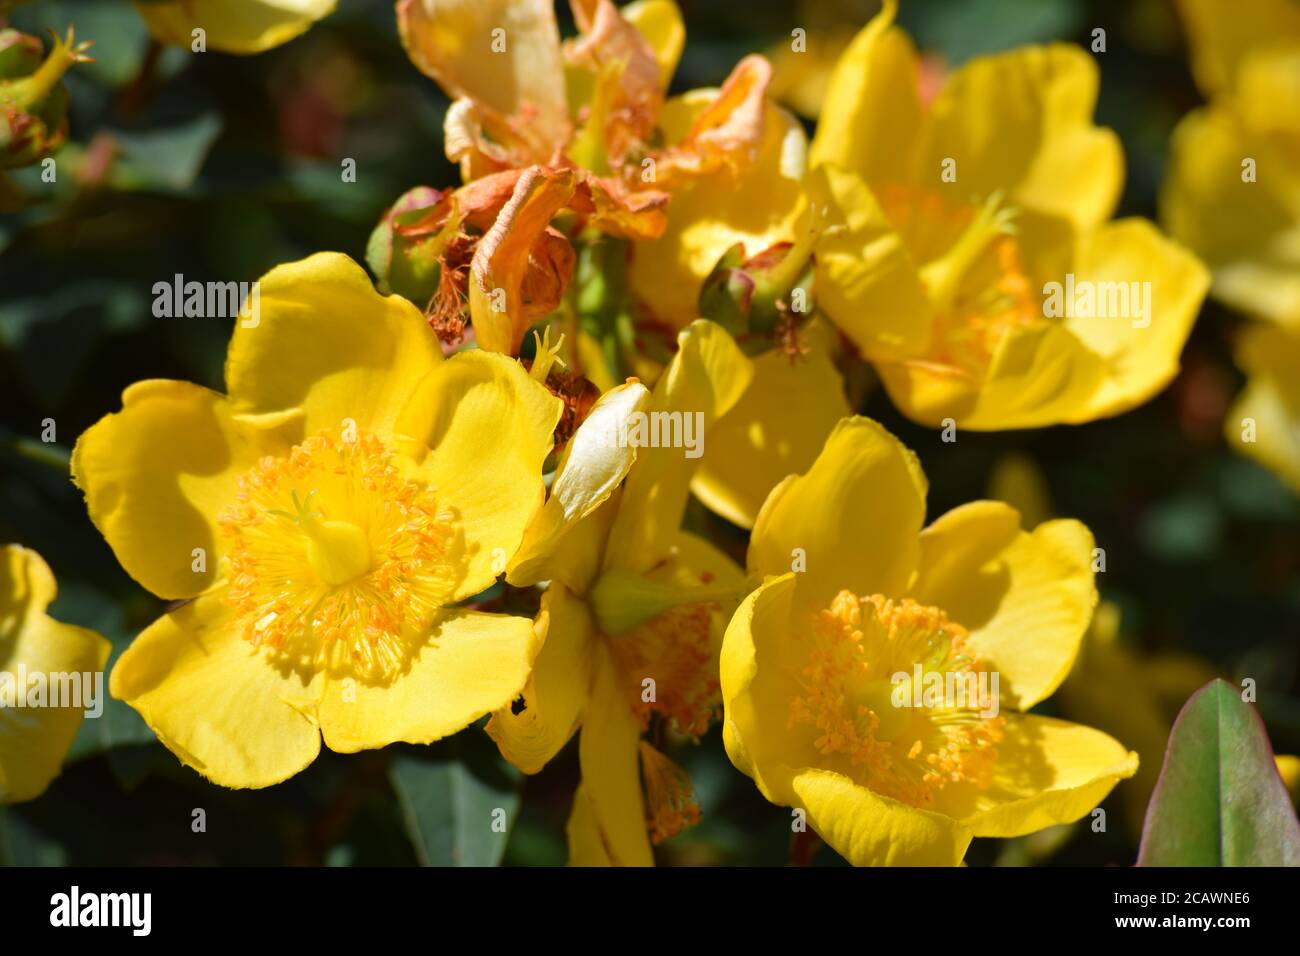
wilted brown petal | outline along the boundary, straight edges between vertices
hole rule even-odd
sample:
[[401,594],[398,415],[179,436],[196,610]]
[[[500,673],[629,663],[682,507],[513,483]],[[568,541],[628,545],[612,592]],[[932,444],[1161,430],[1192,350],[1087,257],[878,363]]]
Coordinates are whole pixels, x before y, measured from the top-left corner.
[[660,185],[670,184],[675,179],[702,175],[724,167],[736,168],[752,160],[762,144],[766,107],[766,93],[773,73],[769,62],[761,56],[749,55],[737,64],[712,103],[699,115],[682,141],[656,155],[657,181]]

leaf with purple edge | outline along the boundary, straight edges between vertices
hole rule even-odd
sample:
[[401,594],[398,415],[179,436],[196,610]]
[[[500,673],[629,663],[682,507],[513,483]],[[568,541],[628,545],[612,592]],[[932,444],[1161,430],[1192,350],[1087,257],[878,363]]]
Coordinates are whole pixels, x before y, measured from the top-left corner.
[[1300,823],[1275,765],[1273,752],[1265,728],[1254,707],[1244,702],[1236,688],[1224,681],[1214,680],[1197,691],[1183,707],[1171,731],[1163,766],[1148,808],[1137,864],[1143,866],[1300,866]]

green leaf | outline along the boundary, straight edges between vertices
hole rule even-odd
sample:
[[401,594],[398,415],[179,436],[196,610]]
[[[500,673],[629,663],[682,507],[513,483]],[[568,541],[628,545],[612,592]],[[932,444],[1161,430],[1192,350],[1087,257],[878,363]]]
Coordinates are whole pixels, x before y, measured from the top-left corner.
[[1148,808],[1138,860],[1139,866],[1300,866],[1300,824],[1275,765],[1273,752],[1262,722],[1252,706],[1242,701],[1237,688],[1217,679],[1198,690],[1183,707],[1171,731],[1162,770]]
[[519,806],[520,774],[499,758],[496,751],[455,738],[437,746],[398,754],[390,766],[390,779],[402,807],[405,823],[421,864],[428,866],[495,866],[501,861]]
[[109,181],[115,188],[126,191],[133,190],[183,192],[195,182],[206,157],[222,130],[222,121],[215,112],[205,112],[182,124],[163,129],[153,129],[142,131],[115,131],[113,135],[119,150],[119,155],[112,168]]

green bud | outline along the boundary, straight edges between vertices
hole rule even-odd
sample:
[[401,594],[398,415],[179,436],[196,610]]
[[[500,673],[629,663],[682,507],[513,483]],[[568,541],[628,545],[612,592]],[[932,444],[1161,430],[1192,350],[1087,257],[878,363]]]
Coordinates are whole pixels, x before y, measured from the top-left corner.
[[432,213],[446,199],[446,192],[420,185],[403,194],[385,214],[371,234],[367,246],[367,262],[377,279],[380,292],[398,294],[422,307],[429,303],[438,290],[441,273],[440,257],[446,246],[445,232],[441,227],[430,230],[410,229]]
[[46,58],[41,62],[39,40],[11,29],[0,30],[0,168],[16,168],[36,163],[58,151],[68,137],[67,92],[59,81],[68,68],[75,63],[92,61],[85,53],[91,42],[76,43],[74,29],[70,27],[65,41],[52,33],[54,44]]

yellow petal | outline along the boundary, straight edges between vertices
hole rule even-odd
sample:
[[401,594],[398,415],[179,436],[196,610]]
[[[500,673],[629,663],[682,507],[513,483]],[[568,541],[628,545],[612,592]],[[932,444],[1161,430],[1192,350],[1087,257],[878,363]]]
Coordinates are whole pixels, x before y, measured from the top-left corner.
[[[519,565],[510,565],[507,578],[513,585],[522,586],[548,580],[561,582],[576,594],[586,596],[597,579],[602,568],[609,532],[616,518],[622,492],[620,488],[614,492],[606,506],[599,507],[586,517],[567,525],[552,526],[548,524],[549,507],[543,509],[530,525],[517,554],[521,556]],[[554,532],[553,536],[546,533],[549,526]]]
[[507,760],[526,773],[536,773],[560,751],[579,727],[589,696],[597,650],[593,644],[597,638],[585,604],[560,584],[553,583],[543,594],[541,608],[534,630],[534,648],[530,675],[523,691],[524,708],[516,713],[512,705],[498,710],[485,729]]
[[437,81],[451,97],[466,97],[501,117],[523,116],[538,133],[540,141],[553,147],[563,140],[568,122],[559,34],[552,0],[402,0],[397,5],[398,28],[405,50],[417,68]]
[[371,683],[356,679],[331,677],[319,704],[319,721],[327,746],[342,753],[377,748],[400,741],[424,745],[458,732],[484,715],[505,707],[520,694],[527,678],[533,643],[532,622],[525,618],[465,611],[448,611],[436,621],[426,643],[419,650],[407,669],[390,683]]
[[687,531],[680,531],[676,538],[672,550],[672,560],[648,573],[649,579],[685,586],[699,585],[702,579],[726,587],[730,586],[739,588],[746,579],[745,571],[722,550],[705,538]]
[[562,403],[528,375],[516,361],[497,354],[476,350],[460,353],[435,368],[421,384],[398,424],[410,456],[419,463],[421,475],[438,494],[463,538],[465,547],[463,571],[451,601],[460,600],[483,591],[505,570],[543,498],[542,466],[552,447],[552,434],[562,412]]
[[161,42],[188,48],[195,43],[194,30],[202,28],[206,48],[234,54],[253,54],[265,51],[292,40],[309,29],[314,22],[328,16],[336,8],[337,0],[186,0],[172,3],[137,2],[136,8],[154,37]]
[[1179,369],[1179,358],[1209,285],[1209,275],[1198,260],[1177,244],[1163,238],[1151,223],[1138,218],[1109,223],[1082,238],[1075,270],[1077,282],[1090,282],[1098,300],[1111,298],[1108,317],[1066,318],[1066,327],[1105,363],[1105,380],[1089,401],[1068,419],[1077,423],[1124,412],[1150,399],[1172,380]]
[[[108,641],[93,631],[56,621],[44,613],[55,595],[55,582],[49,568],[35,551],[16,545],[0,545],[0,676],[0,683],[10,683],[15,695],[32,690],[31,677],[40,674],[45,682],[45,706],[0,706],[0,804],[24,801],[40,796],[57,775],[86,711],[94,709],[88,696],[97,693],[95,685],[86,681],[103,682],[101,673],[110,652]],[[63,695],[67,676],[77,680],[71,696],[57,701],[81,706],[51,706],[54,691]]]
[[1012,328],[999,342],[983,381],[975,381],[953,367],[924,362],[881,363],[877,371],[896,406],[913,420],[936,428],[950,417],[958,427],[981,431],[1039,427],[1066,421],[1086,406],[1101,384],[1105,369],[1102,360],[1061,324],[1046,322]]
[[323,252],[298,262],[278,266],[259,280],[260,316],[245,315],[237,324],[228,353],[225,375],[233,414],[275,420],[300,415],[301,437],[326,429],[338,429],[350,418],[360,429],[387,439],[395,419],[418,380],[441,361],[440,344],[417,308],[400,296],[382,296],[375,291],[366,273],[346,255]]
[[[1254,51],[1242,65],[1237,84],[1238,93],[1233,102],[1248,129],[1267,136],[1276,135],[1281,142],[1286,142],[1300,126],[1300,35],[1291,45]],[[1291,195],[1295,195],[1297,183],[1289,183]]]
[[1248,376],[1245,388],[1224,420],[1224,435],[1238,451],[1251,457],[1276,473],[1300,494],[1300,373],[1300,334],[1265,324],[1256,324],[1245,329],[1237,349],[1237,360]]
[[640,730],[608,654],[601,649],[593,691],[584,717],[579,742],[579,758],[582,775],[582,787],[590,801],[592,816],[611,863],[624,866],[648,866],[654,863],[646,825],[646,814],[640,778],[638,745]]
[[[806,136],[797,118],[770,104],[766,109],[761,143],[753,161],[734,171],[723,168],[674,185],[668,211],[668,226],[661,238],[635,243],[629,268],[629,283],[634,293],[660,321],[680,330],[698,317],[698,301],[702,284],[724,253],[736,243],[743,243],[751,256],[776,243],[791,240],[801,207],[801,180],[805,172]],[[669,142],[684,134],[691,121],[713,101],[716,91],[696,90],[667,102],[660,121]]]
[[274,431],[253,428],[234,419],[231,401],[213,391],[185,382],[154,380],[137,383],[123,393],[123,411],[103,417],[79,438],[72,456],[72,477],[85,494],[89,514],[125,569],[148,590],[161,597],[173,599],[193,597],[214,581],[219,565],[216,520],[222,509],[234,502],[238,477],[265,455],[283,453],[290,445]]
[[627,478],[622,499],[609,540],[604,566],[640,571],[650,568],[664,556],[676,536],[689,495],[690,479],[702,455],[711,454],[706,439],[715,422],[735,405],[753,377],[752,364],[721,325],[700,320],[678,335],[678,351],[655,387],[645,421],[657,437],[666,432],[676,447],[642,447]]
[[1003,738],[998,745],[998,763],[988,791],[948,788],[941,799],[945,812],[958,815],[977,837],[1014,837],[1080,819],[1097,807],[1119,780],[1129,778],[1137,771],[1138,757],[1113,738],[1089,727],[1035,715],[1007,714]]
[[1098,599],[1092,570],[1094,539],[1084,524],[1071,520],[1048,521],[1029,532],[1021,531],[1019,513],[1001,502],[978,501],[950,510],[921,533],[921,560],[911,593],[920,603],[939,607],[970,632],[969,647],[998,672],[1002,706],[1025,710],[1052,694],[1071,670]]
[[1275,761],[1278,771],[1294,802],[1300,802],[1300,757],[1293,755],[1280,754],[1275,757]]
[[876,794],[840,774],[825,770],[809,769],[795,775],[792,785],[801,803],[807,810],[809,823],[826,842],[855,866],[956,866],[962,861],[973,833],[968,827],[942,814],[909,806]]
[[[1121,790],[1126,824],[1131,836],[1139,839],[1150,797],[1159,775],[1174,713],[1164,713],[1152,678],[1163,669],[1153,659],[1139,655],[1119,641],[1119,607],[1104,601],[1098,607],[1076,664],[1054,698],[1067,716],[1122,739],[1144,757],[1134,778]],[[1197,688],[1216,676],[1210,671],[1178,699],[1179,706]]]
[[789,637],[796,620],[795,573],[768,580],[744,599],[726,628],[720,655],[720,684],[723,703],[723,741],[730,760],[737,769],[751,777],[765,798],[774,803],[792,805],[797,799],[791,786],[793,770],[814,764],[817,752],[810,747],[799,747],[789,732],[789,700],[800,691],[794,679],[800,665],[794,656]]
[[322,678],[276,667],[240,635],[240,626],[218,594],[209,592],[158,619],[135,639],[114,666],[110,681],[111,695],[132,705],[179,760],[218,785],[234,788],[259,788],[284,781],[309,765],[321,749],[315,709],[323,686]]
[[1232,88],[1236,82],[1239,68],[1251,53],[1271,44],[1300,43],[1300,10],[1288,0],[1254,0],[1248,3],[1226,4],[1212,0],[1179,0],[1178,6],[1188,35],[1193,70],[1198,86],[1207,94]]
[[748,567],[759,574],[784,574],[806,561],[806,570],[797,575],[800,589],[814,605],[825,606],[836,592],[846,588],[860,595],[900,593],[910,579],[921,551],[917,537],[924,520],[927,483],[916,457],[879,424],[867,418],[855,417],[839,421],[807,474],[787,479],[772,492],[759,514],[749,545]]
[[897,10],[896,0],[887,0],[879,13],[857,35],[835,65],[822,106],[817,130],[810,152],[810,166],[833,164],[873,185],[909,182],[914,176],[923,125],[923,113],[919,98],[919,59],[908,36],[892,24]]
[[573,804],[566,827],[570,866],[595,867],[608,867],[613,865],[596,821],[594,809],[583,785],[579,784],[575,791]]
[[594,549],[585,549],[589,559],[586,574],[571,563],[566,572],[560,572],[554,557],[562,550],[569,559],[582,556],[563,546],[570,533],[608,499],[627,474],[636,458],[637,448],[619,439],[628,434],[628,424],[633,415],[644,412],[650,402],[650,391],[638,382],[630,382],[611,389],[598,400],[571,439],[558,468],[545,504],[529,526],[522,543],[510,564],[508,578],[513,584],[523,586],[560,575],[581,593],[585,591],[587,577],[597,569],[600,556]]
[[[470,288],[470,308],[477,341],[486,350],[516,355],[528,327],[541,317],[525,283],[537,244],[542,241],[552,218],[573,197],[577,177],[571,169],[552,171],[530,166],[518,179],[511,197],[486,235],[478,242],[471,267]],[[569,279],[565,274],[561,285]]]
[[[1200,256],[1213,272],[1213,295],[1235,308],[1300,329],[1300,202],[1300,165],[1282,144],[1247,128],[1238,112],[1225,106],[1213,105],[1190,113],[1178,125],[1171,140],[1170,166],[1160,194],[1161,219],[1171,236]],[[1248,157],[1256,163],[1255,181],[1245,181],[1244,162]]]
[[680,10],[674,0],[635,0],[618,10],[622,18],[633,25],[650,44],[659,68],[662,89],[668,88],[685,44],[685,28]]
[[796,47],[793,34],[789,37],[780,38],[762,54],[772,62],[774,74],[768,95],[775,101],[790,108],[805,119],[816,120],[821,112],[835,67],[855,36],[853,29],[846,26],[834,26],[826,28],[814,28],[804,39],[803,48]]
[[708,434],[708,452],[690,487],[709,509],[743,528],[751,528],[769,492],[789,474],[808,471],[836,422],[851,412],[843,393],[842,379],[824,348],[815,345],[810,353],[793,360],[782,352],[770,351],[753,360],[754,378],[735,406],[718,420]]
[[1094,58],[1081,48],[1066,43],[1027,47],[969,61],[951,76],[933,105],[933,140],[922,173],[937,175],[945,159],[955,160],[957,180],[964,195],[988,196],[1000,190],[1012,205],[1060,217],[1083,229],[1104,222],[1114,209],[1123,181],[1123,154],[1115,133],[1092,125],[1100,74]]
[[810,202],[823,213],[831,229],[820,237],[816,246],[817,301],[819,306],[868,358],[880,361],[922,354],[930,344],[933,313],[915,261],[863,179],[828,163],[810,171],[806,185]]

